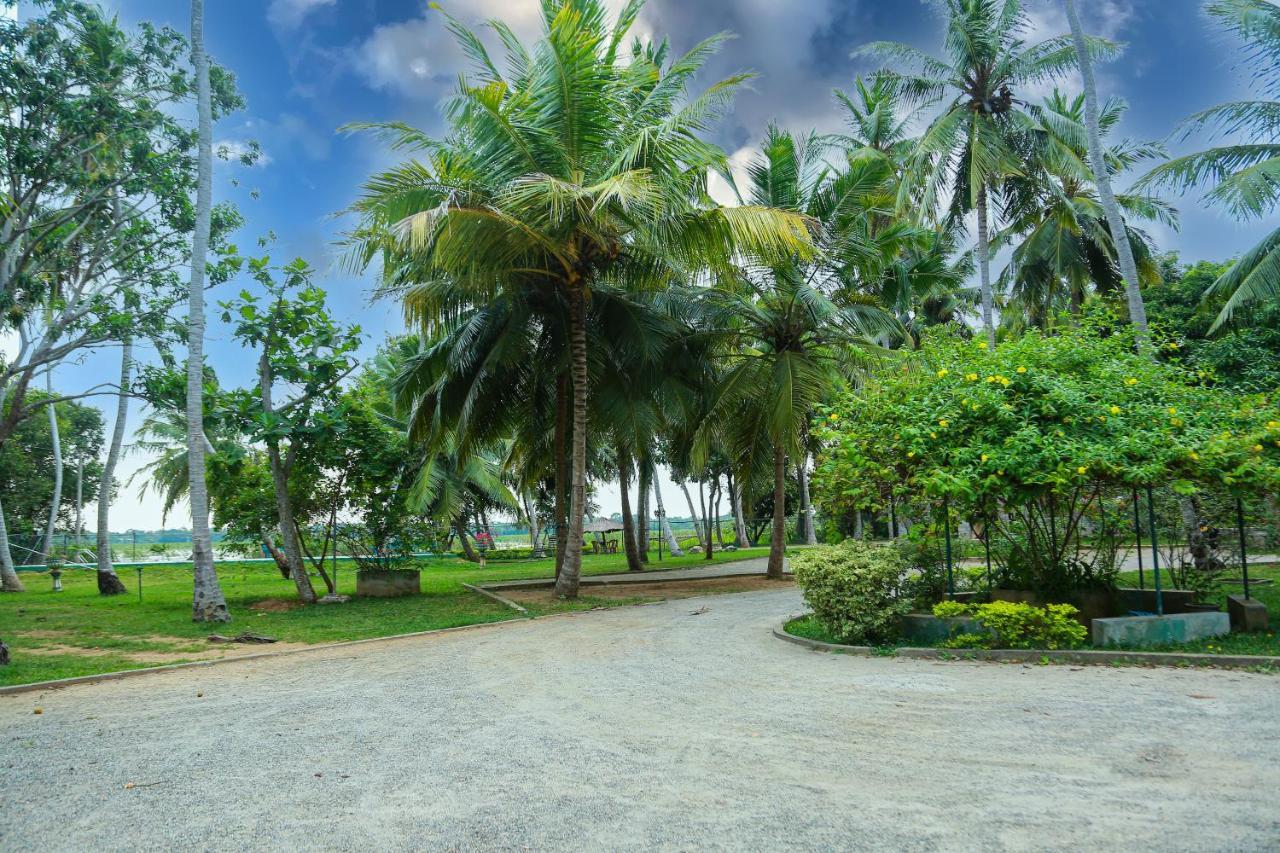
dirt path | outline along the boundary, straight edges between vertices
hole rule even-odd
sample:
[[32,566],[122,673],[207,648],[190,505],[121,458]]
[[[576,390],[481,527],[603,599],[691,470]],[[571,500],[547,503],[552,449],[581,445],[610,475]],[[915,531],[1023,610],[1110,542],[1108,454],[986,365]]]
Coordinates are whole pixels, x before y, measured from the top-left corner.
[[850,658],[809,652],[770,637],[770,628],[801,605],[794,589],[673,601],[359,646],[0,698],[0,768],[6,795],[0,814],[0,849],[592,849],[1126,849],[1265,850],[1280,847],[1280,814],[1273,802],[1280,780],[1280,678],[1235,672],[1049,667]]

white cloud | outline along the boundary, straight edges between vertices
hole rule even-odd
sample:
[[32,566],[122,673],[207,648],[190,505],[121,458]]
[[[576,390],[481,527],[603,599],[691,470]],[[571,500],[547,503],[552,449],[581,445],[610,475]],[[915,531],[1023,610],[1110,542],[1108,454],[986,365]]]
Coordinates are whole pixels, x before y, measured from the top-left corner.
[[306,17],[318,9],[335,6],[337,0],[271,0],[267,13],[268,21],[274,26],[281,29],[292,30],[300,26]]
[[[729,155],[730,171],[739,191],[746,202],[749,192],[749,180],[747,169],[760,152],[756,145],[746,145]],[[712,172],[708,180],[708,193],[712,199],[724,206],[738,206],[740,203],[732,188],[719,174]]]

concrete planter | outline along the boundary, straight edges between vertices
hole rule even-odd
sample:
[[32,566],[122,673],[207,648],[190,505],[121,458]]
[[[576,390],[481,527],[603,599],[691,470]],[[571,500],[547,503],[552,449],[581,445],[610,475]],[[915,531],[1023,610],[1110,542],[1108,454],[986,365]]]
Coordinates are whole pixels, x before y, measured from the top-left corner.
[[1196,613],[1184,613],[1161,616],[1131,616],[1096,619],[1092,623],[1091,636],[1093,645],[1101,647],[1116,645],[1139,646],[1180,643],[1230,634],[1231,626],[1228,614],[1223,612],[1200,612]]
[[931,645],[941,642],[960,634],[984,634],[989,633],[976,619],[969,617],[939,617],[925,613],[910,613],[901,618],[900,629],[904,638],[911,641]]
[[357,572],[356,595],[364,597],[397,597],[420,594],[420,570],[378,570],[362,569]]

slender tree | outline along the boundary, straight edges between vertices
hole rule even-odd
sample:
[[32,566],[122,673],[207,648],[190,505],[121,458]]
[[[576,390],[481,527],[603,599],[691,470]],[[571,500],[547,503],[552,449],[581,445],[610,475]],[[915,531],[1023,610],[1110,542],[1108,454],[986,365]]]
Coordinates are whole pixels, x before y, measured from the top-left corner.
[[192,514],[193,584],[193,621],[227,622],[231,618],[214,567],[209,515],[209,500],[206,480],[203,426],[203,349],[205,329],[204,291],[206,258],[210,233],[212,204],[212,109],[208,61],[204,44],[204,0],[191,0],[191,51],[196,83],[198,123],[198,178],[195,228],[192,243],[187,331],[188,354],[187,375],[187,460],[189,468],[189,500]]
[[106,461],[102,473],[98,490],[96,543],[97,565],[97,581],[100,594],[108,596],[121,594],[127,591],[114,569],[110,544],[110,509],[113,492],[115,471],[121,452],[127,415],[132,367],[132,339],[126,336],[122,346],[121,373],[116,416]]
[[1128,232],[1123,215],[1111,185],[1110,168],[1103,145],[1099,119],[1100,108],[1090,49],[1076,10],[1074,0],[1063,0],[1078,64],[1083,81],[1089,156],[1098,193],[1112,235],[1117,235],[1114,241],[1120,269],[1124,282],[1130,320],[1138,328],[1137,347],[1147,346],[1149,333],[1145,306],[1140,289],[1137,266],[1131,246],[1126,236]]
[[61,509],[64,472],[61,438],[59,433],[56,398],[53,392],[52,379],[52,372],[46,373],[47,389],[50,399],[48,406],[53,455],[53,486],[52,497],[39,557],[42,564],[47,564],[53,547],[58,517]]

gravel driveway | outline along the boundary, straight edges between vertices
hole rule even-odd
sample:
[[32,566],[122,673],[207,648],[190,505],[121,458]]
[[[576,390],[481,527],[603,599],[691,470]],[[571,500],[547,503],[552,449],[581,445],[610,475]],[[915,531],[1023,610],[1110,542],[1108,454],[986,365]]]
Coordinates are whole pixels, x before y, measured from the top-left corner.
[[841,657],[811,652],[770,637],[770,628],[801,605],[793,589],[684,600],[163,674],[0,699],[0,850],[201,849],[920,849],[1108,849],[1259,850],[1280,848],[1280,678],[1246,673],[952,663]]

